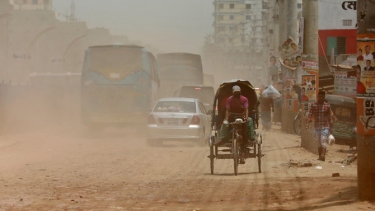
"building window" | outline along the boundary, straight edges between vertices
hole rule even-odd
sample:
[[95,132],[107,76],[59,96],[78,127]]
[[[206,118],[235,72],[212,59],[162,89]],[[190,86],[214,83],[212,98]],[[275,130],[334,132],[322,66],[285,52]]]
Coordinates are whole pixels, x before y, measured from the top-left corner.
[[348,19],[344,19],[343,22],[343,26],[352,26],[352,20]]
[[328,52],[328,54],[331,54],[332,49],[334,49],[334,53],[335,55],[346,54],[346,37],[327,37],[327,48],[326,52]]
[[33,0],[33,4],[38,4],[38,0]]
[[246,15],[246,20],[251,20],[251,15]]
[[230,20],[234,20],[234,15],[230,15]]
[[268,3],[266,2],[262,2],[262,9],[268,9]]
[[338,55],[342,54],[346,54],[346,37],[337,37],[337,51]]
[[297,4],[297,9],[302,9],[302,4],[300,3]]
[[230,9],[234,9],[234,4],[230,4]]
[[217,38],[217,42],[219,43],[223,43],[224,42],[224,38]]
[[219,15],[218,18],[219,21],[222,21],[224,19],[223,15]]
[[219,33],[222,32],[226,31],[225,30],[225,26],[219,26],[218,29],[217,29]]
[[246,4],[246,8],[247,10],[251,9],[251,4]]
[[218,7],[219,9],[223,9],[224,7],[224,5],[223,4],[219,4]]

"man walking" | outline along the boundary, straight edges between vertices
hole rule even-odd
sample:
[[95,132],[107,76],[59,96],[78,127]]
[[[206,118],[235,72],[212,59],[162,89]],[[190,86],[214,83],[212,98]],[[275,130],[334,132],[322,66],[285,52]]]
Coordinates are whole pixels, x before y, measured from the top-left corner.
[[318,150],[319,156],[318,160],[325,161],[325,156],[328,140],[329,134],[333,124],[333,113],[330,106],[326,101],[325,103],[325,92],[323,91],[319,91],[318,96],[317,102],[314,102],[311,106],[311,107],[306,123],[306,129],[309,128],[309,124],[312,120],[313,117],[314,119],[314,137],[315,139],[318,143]]

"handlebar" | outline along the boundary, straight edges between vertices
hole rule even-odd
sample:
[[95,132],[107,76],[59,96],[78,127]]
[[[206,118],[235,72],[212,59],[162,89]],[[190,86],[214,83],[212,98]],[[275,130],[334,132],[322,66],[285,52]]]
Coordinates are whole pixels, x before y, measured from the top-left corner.
[[224,121],[223,124],[230,125],[241,124],[246,123],[246,122],[239,118],[237,119],[233,122],[230,122]]

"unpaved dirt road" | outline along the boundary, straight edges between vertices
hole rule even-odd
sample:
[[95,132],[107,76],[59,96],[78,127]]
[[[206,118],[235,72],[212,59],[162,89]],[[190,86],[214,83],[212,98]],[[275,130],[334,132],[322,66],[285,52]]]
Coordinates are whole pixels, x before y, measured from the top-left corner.
[[[258,173],[256,159],[247,159],[245,165],[240,165],[238,177],[233,175],[233,160],[215,160],[215,174],[211,176],[208,155],[209,147],[199,147],[189,143],[166,143],[161,147],[148,147],[144,138],[133,129],[110,129],[99,135],[89,135],[79,123],[64,125],[50,125],[38,130],[27,131],[17,134],[12,133],[0,136],[0,210],[119,210],[171,210],[175,211],[208,210],[337,210],[375,210],[375,203],[357,201],[357,191],[356,164],[345,166],[335,162],[347,158],[348,147],[337,145],[330,148],[326,162],[316,161],[317,156],[300,148],[300,138],[294,135],[281,133],[278,127],[264,134],[262,173]],[[312,163],[311,167],[302,167],[291,165],[290,159],[302,163]],[[341,177],[332,177],[332,173],[339,173]]]

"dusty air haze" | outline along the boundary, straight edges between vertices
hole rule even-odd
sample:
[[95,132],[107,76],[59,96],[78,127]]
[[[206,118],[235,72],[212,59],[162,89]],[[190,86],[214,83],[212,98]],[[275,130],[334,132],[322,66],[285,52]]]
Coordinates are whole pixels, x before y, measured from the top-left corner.
[[[93,1],[91,0],[75,0],[76,16],[80,21],[86,21],[89,28],[102,27],[108,28],[114,34],[126,35],[130,39],[140,41],[144,44],[152,45],[163,52],[187,52],[200,54],[203,44],[205,36],[213,30],[212,26],[213,20],[213,5],[211,0],[104,0]],[[54,0],[53,7],[56,12],[60,13],[60,17],[70,12],[71,0]]]
[[[142,110],[148,101],[141,97],[161,88],[157,84],[155,69],[159,66],[153,56],[146,51],[138,50],[143,46],[157,57],[157,53],[184,52],[202,55],[204,73],[214,75],[215,93],[221,82],[237,78],[248,80],[256,87],[264,85],[265,68],[268,64],[268,49],[262,49],[263,44],[247,50],[246,55],[235,51],[219,52],[211,57],[216,48],[213,44],[215,6],[212,0],[74,0],[74,11],[71,7],[73,0],[52,0],[52,9],[18,9],[7,0],[0,0],[0,211],[13,211],[90,210],[95,211],[130,210],[200,211],[241,210],[293,210],[330,211],[375,210],[374,202],[358,201],[356,162],[348,161],[348,156],[356,153],[346,145],[331,145],[325,162],[316,160],[315,154],[301,147],[301,137],[291,132],[281,131],[280,124],[273,124],[270,131],[261,130],[261,125],[255,131],[262,134],[263,142],[255,144],[262,152],[255,157],[247,158],[245,164],[238,165],[238,175],[234,176],[234,159],[215,159],[208,143],[210,135],[216,133],[211,127],[211,115],[198,111],[204,118],[199,119],[196,113],[190,113],[196,124],[186,123],[187,117],[170,118],[150,119],[149,110]],[[156,142],[151,145],[148,132],[151,125],[156,127],[161,124],[170,131],[176,129],[169,125],[196,128],[203,121],[207,122],[209,134],[195,134],[195,140],[182,141],[178,139],[154,138]],[[261,18],[262,7],[267,7],[268,2],[278,3],[288,1],[228,0],[219,1],[226,6],[215,8],[223,13],[231,9],[233,3],[240,4],[240,8],[257,12],[256,20]],[[126,42],[126,52],[136,49],[136,53],[121,54],[124,46],[111,46],[109,51],[103,48],[94,48],[100,53],[90,55],[99,65],[89,61],[85,68],[87,78],[81,77],[84,61],[84,52],[87,46],[112,44]],[[245,29],[250,31],[250,25],[230,29],[226,24],[225,35],[230,36],[233,31],[245,37]],[[237,39],[232,42],[220,42],[228,47],[234,47],[251,39]],[[120,84],[120,76],[128,77],[139,83],[135,84]],[[252,30],[251,35],[262,37],[263,30]],[[86,116],[98,124],[84,124]],[[142,65],[145,57],[148,63],[149,73]],[[204,107],[197,105],[195,110],[204,111]],[[185,75],[177,80],[182,82],[186,79]],[[179,109],[176,115],[184,115]],[[234,150],[226,149],[229,154]],[[162,131],[161,135],[170,135]],[[191,135],[183,129],[184,134]],[[258,102],[248,102],[253,105]]]

